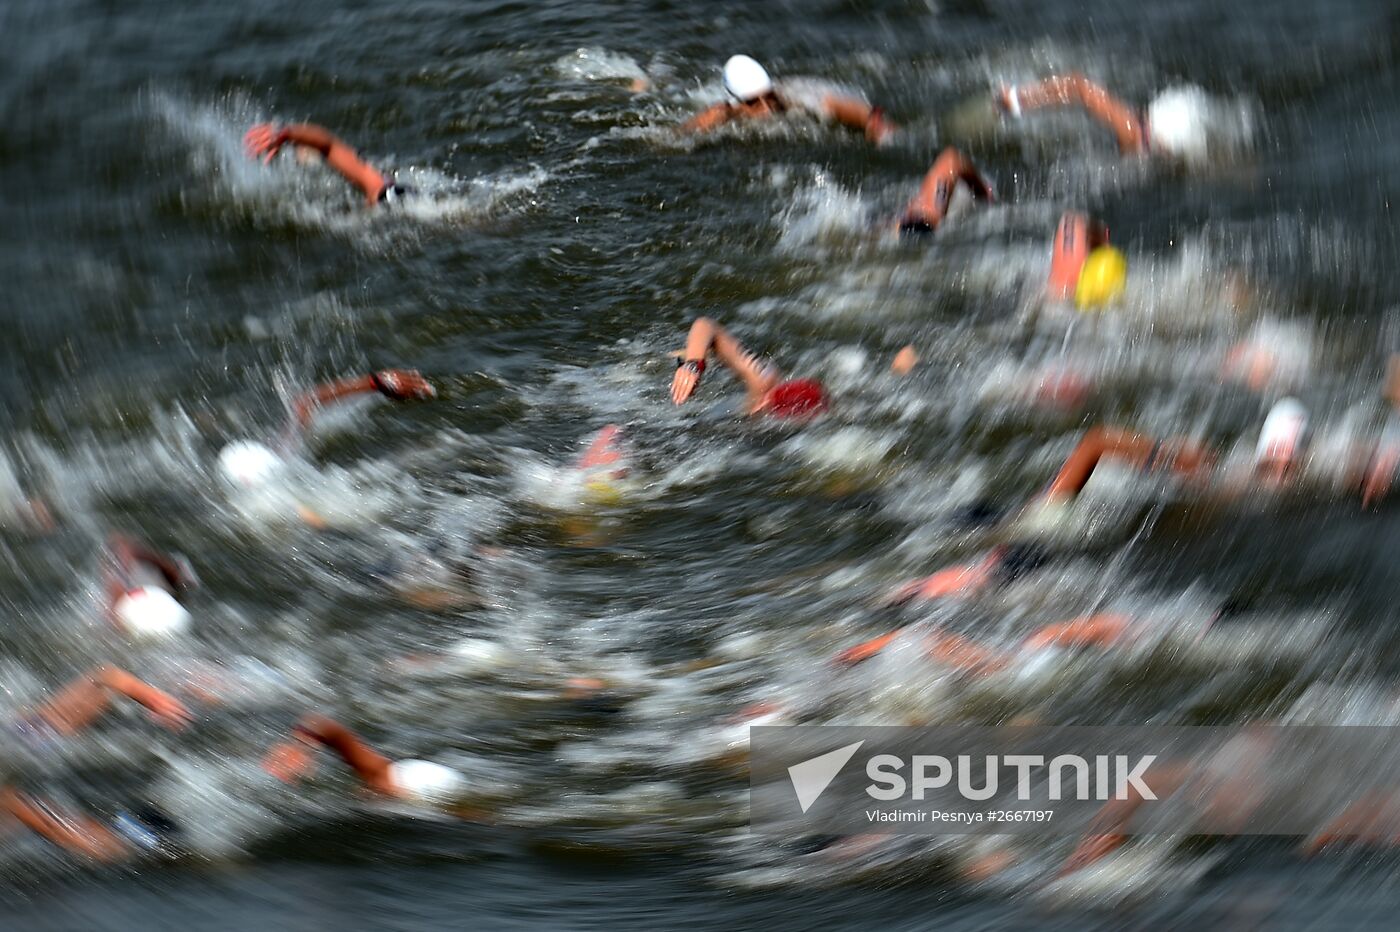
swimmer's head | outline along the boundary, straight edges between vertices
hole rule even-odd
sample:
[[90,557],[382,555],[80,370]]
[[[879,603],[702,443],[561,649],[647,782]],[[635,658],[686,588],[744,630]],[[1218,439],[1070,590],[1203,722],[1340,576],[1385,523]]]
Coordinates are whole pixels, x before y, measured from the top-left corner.
[[218,456],[218,468],[221,475],[227,482],[240,487],[256,487],[267,483],[283,465],[282,460],[271,450],[262,444],[250,441],[241,441],[226,445]]
[[1093,250],[1085,260],[1076,285],[1075,294],[1076,305],[1082,310],[1098,309],[1115,301],[1122,296],[1126,286],[1127,263],[1124,254],[1113,246],[1104,245]]
[[767,72],[756,60],[746,55],[734,55],[724,64],[723,79],[726,90],[740,102],[750,102],[773,92],[773,85]]
[[467,781],[460,773],[446,766],[425,760],[411,759],[393,762],[388,769],[390,780],[405,798],[425,804],[444,806],[455,802],[465,793]]
[[759,410],[770,415],[781,418],[798,418],[815,416],[828,408],[827,396],[821,384],[811,379],[797,379],[780,383],[768,392]]
[[162,639],[175,637],[188,629],[191,617],[187,610],[166,591],[154,586],[143,586],[128,591],[117,600],[113,607],[113,615],[129,635],[146,639]]
[[1256,448],[1256,469],[1261,476],[1276,482],[1282,481],[1296,466],[1304,448],[1308,417],[1305,407],[1294,398],[1284,398],[1275,404],[1265,419]]
[[1211,107],[1209,97],[1201,88],[1192,86],[1177,86],[1162,92],[1149,105],[1147,115],[1149,138],[1154,149],[1174,157],[1190,161],[1202,161],[1207,153],[1209,119]]

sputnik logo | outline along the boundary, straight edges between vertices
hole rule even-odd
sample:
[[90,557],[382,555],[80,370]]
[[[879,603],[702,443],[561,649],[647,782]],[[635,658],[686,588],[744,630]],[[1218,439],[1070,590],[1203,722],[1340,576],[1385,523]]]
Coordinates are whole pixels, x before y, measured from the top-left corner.
[[864,742],[863,740],[809,759],[788,768],[792,784],[803,813],[808,811]]

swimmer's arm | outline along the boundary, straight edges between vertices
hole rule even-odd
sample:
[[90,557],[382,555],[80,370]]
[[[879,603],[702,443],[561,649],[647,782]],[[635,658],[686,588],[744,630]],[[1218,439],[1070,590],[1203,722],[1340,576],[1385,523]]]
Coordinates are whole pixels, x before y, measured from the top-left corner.
[[1013,658],[1008,653],[979,645],[965,637],[947,631],[935,631],[928,638],[927,653],[934,660],[954,668],[980,675],[990,674],[1006,668]]
[[92,819],[84,817],[60,818],[26,795],[7,787],[0,791],[0,809],[24,826],[53,844],[70,852],[91,857],[100,861],[114,860],[125,852],[124,846],[111,832]]
[[380,393],[395,401],[434,398],[437,390],[416,370],[401,370],[387,369],[357,377],[343,379],[324,384],[301,396],[293,404],[293,412],[298,427],[305,428],[319,409],[339,400],[365,394]]
[[671,392],[672,402],[677,405],[684,403],[693,393],[699,383],[705,364],[705,360],[714,341],[718,325],[709,317],[700,317],[695,320],[688,333],[686,345],[681,354],[681,360],[673,377]]
[[293,729],[294,736],[301,740],[320,744],[335,752],[356,774],[370,788],[387,795],[397,795],[397,790],[389,776],[390,759],[372,749],[358,735],[342,724],[325,716],[312,714],[303,717]]
[[770,369],[764,367],[715,321],[708,317],[700,317],[692,324],[682,356],[682,364],[674,374],[671,394],[673,403],[680,404],[689,398],[698,384],[704,361],[711,348],[722,363],[734,373],[745,384],[751,403],[755,402],[779,380],[777,374]]
[[943,150],[924,177],[919,191],[906,207],[905,218],[916,218],[936,228],[943,219],[952,197],[956,183],[962,181],[968,184],[976,198],[983,201],[994,201],[994,193],[990,184],[980,173],[970,159],[956,149],[950,147]]
[[705,109],[678,127],[678,132],[685,134],[698,134],[711,131],[725,124],[734,118],[734,108],[726,102],[719,102]]
[[830,93],[822,99],[822,109],[827,116],[844,125],[862,131],[868,140],[877,144],[882,144],[892,137],[896,129],[895,125],[885,117],[882,108],[872,106],[858,99]]
[[1106,457],[1123,461],[1144,468],[1164,467],[1183,474],[1197,471],[1209,463],[1209,455],[1204,449],[1188,441],[1162,443],[1144,435],[1095,427],[1088,432],[1068,458],[1044,495],[1050,501],[1064,501],[1074,498],[1087,484],[1100,462]]
[[274,129],[269,123],[251,128],[245,138],[245,144],[252,156],[262,156],[269,161],[287,143],[309,147],[320,153],[327,164],[363,192],[371,204],[375,204],[387,183],[383,175],[359,157],[355,150],[324,128],[313,124],[293,124]]
[[187,589],[196,584],[187,568],[168,556],[159,552],[140,542],[120,535],[113,535],[109,541],[109,548],[123,571],[127,572],[134,562],[144,562],[156,567],[172,587],[178,590]]
[[1051,78],[1038,83],[1007,88],[1002,102],[1013,109],[1030,110],[1056,106],[1080,105],[1090,116],[1114,132],[1121,151],[1131,153],[1145,151],[1147,141],[1141,119],[1134,108],[1114,97],[1105,88],[1077,73],[1066,76]]
[[764,365],[718,324],[713,324],[713,347],[717,358],[744,383],[751,409],[781,378],[776,371]]
[[30,714],[41,719],[56,732],[63,735],[71,735],[87,727],[109,708],[111,694],[125,696],[146,708],[154,719],[167,727],[178,729],[189,723],[189,711],[177,699],[121,669],[110,665],[96,668],[63,688],[51,699]]
[[1047,647],[1058,647],[1073,648],[1089,646],[1107,647],[1119,642],[1129,630],[1132,622],[1128,616],[1113,614],[1095,614],[1045,626],[1034,633],[1023,642],[1023,647],[1031,651]]

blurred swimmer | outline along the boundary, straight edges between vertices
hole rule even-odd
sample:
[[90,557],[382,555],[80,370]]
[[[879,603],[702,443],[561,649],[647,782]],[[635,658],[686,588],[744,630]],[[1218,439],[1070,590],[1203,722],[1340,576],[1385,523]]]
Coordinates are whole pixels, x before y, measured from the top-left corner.
[[[334,403],[348,399],[377,393],[394,401],[422,400],[436,397],[436,389],[416,370],[384,369],[361,376],[347,378],[323,384],[298,397],[292,404],[292,420],[287,432],[291,436],[298,436],[308,428],[320,410]],[[274,479],[284,464],[283,457],[265,445],[254,441],[237,441],[224,446],[218,457],[219,473],[233,486],[247,488],[262,486]]]
[[293,783],[315,772],[314,749],[325,747],[337,754],[353,771],[366,787],[383,796],[451,810],[466,793],[468,786],[464,776],[451,768],[430,761],[413,759],[393,761],[369,747],[361,738],[344,725],[322,715],[307,714],[292,727],[292,740],[275,745],[264,758],[263,766],[268,773],[284,782]]
[[[598,431],[583,454],[572,465],[572,469],[583,481],[583,504],[593,506],[614,506],[622,503],[626,496],[626,479],[629,473],[629,460],[627,451],[623,445],[621,427],[610,423]],[[588,532],[582,527],[575,527],[576,535],[588,540],[595,539],[594,534]]]
[[146,639],[162,639],[174,637],[187,631],[191,620],[188,612],[176,596],[195,588],[199,582],[184,558],[166,556],[121,535],[113,535],[108,544],[106,578],[107,617],[116,627],[129,636]]
[[1027,111],[1058,106],[1080,106],[1094,119],[1112,131],[1123,154],[1156,155],[1194,162],[1203,161],[1210,153],[1210,136],[1215,106],[1203,89],[1193,86],[1176,86],[1163,91],[1142,111],[1112,96],[1106,89],[1078,73],[1032,84],[1003,86],[997,91],[996,100],[1000,110],[1018,119]]
[[70,854],[106,863],[120,860],[134,853],[134,849],[118,830],[119,825],[110,826],[93,817],[61,810],[48,802],[12,787],[0,787],[0,813]]
[[[672,382],[671,397],[674,404],[681,405],[694,393],[706,368],[706,358],[712,348],[720,362],[742,381],[746,389],[745,413],[750,415],[765,414],[784,419],[801,419],[813,417],[825,411],[829,405],[828,395],[820,383],[810,379],[784,380],[777,370],[760,362],[715,321],[707,317],[699,317],[691,326],[685,347],[677,358],[677,368]],[[896,374],[905,374],[917,363],[917,356],[911,347],[904,347],[891,367]]]
[[885,599],[887,605],[911,601],[971,597],[1013,581],[1025,573],[1041,568],[1055,557],[1057,533],[1065,524],[1064,518],[1075,497],[1085,488],[1099,464],[1105,460],[1122,462],[1146,474],[1167,471],[1181,477],[1198,477],[1211,466],[1213,459],[1200,445],[1188,440],[1159,441],[1142,435],[1104,428],[1093,428],[1085,434],[1047,489],[1013,515],[1004,515],[988,505],[974,505],[973,523],[995,523],[1013,542],[998,546],[968,562],[949,567],[898,587]]
[[1373,440],[1353,441],[1342,447],[1315,448],[1310,442],[1310,427],[1307,409],[1296,398],[1283,398],[1271,408],[1262,425],[1252,455],[1221,458],[1199,444],[1187,439],[1156,439],[1149,436],[1099,427],[1086,432],[1045,492],[1023,511],[1020,520],[1028,527],[1051,522],[1085,487],[1103,462],[1123,463],[1144,473],[1166,471],[1194,482],[1208,496],[1228,499],[1252,492],[1282,491],[1306,485],[1343,491],[1358,490],[1366,504],[1389,493],[1400,467],[1400,434],[1388,428]]
[[[49,842],[73,854],[106,863],[143,852],[168,851],[179,830],[168,817],[146,805],[118,812],[109,824],[87,816],[62,811],[47,802],[10,786],[0,786],[0,812]],[[110,708],[112,696],[126,697],[142,705],[157,724],[179,731],[191,722],[190,713],[178,699],[116,667],[100,666],[71,682],[43,704],[25,712],[9,723],[11,732],[21,744],[32,750],[41,750],[88,727]]]
[[[952,632],[937,630],[927,634],[925,646],[928,657],[944,665],[978,675],[987,675],[1024,665],[1038,665],[1048,654],[1087,647],[1111,647],[1125,640],[1132,630],[1132,620],[1126,615],[1099,613],[1043,626],[1010,650],[985,647]],[[895,640],[901,632],[895,631],[844,650],[835,658],[838,664],[850,666],[873,657]]]
[[[1182,827],[1171,833],[1181,837],[1199,834],[1223,835],[1250,834],[1262,820],[1277,819],[1282,812],[1294,825],[1321,822],[1320,828],[1307,834],[1298,851],[1308,857],[1343,839],[1362,846],[1393,848],[1400,844],[1400,790],[1393,782],[1393,742],[1381,737],[1366,751],[1354,742],[1365,738],[1343,739],[1340,745],[1315,737],[1299,739],[1297,730],[1268,723],[1244,727],[1227,740],[1177,759],[1153,760],[1144,770],[1140,786],[1129,782],[1118,796],[1104,805],[1058,872],[1060,879],[1090,867],[1125,846],[1134,832],[1147,831],[1135,819],[1150,801],[1170,812],[1172,820]],[[1358,771],[1359,760],[1367,764]]]
[[114,696],[125,697],[143,706],[155,722],[173,730],[181,729],[191,722],[190,712],[178,699],[115,666],[105,665],[93,669],[69,683],[42,704],[25,712],[11,724],[12,730],[27,744],[42,743],[55,738],[70,736],[86,728],[110,708]]
[[1344,448],[1315,448],[1310,442],[1308,410],[1297,399],[1285,398],[1273,405],[1262,425],[1252,456],[1216,461],[1216,457],[1189,441],[1158,441],[1138,434],[1092,429],[1071,454],[1042,500],[1053,505],[1066,503],[1083,489],[1100,463],[1107,459],[1138,466],[1145,471],[1163,467],[1201,480],[1207,494],[1228,499],[1252,492],[1276,492],[1306,486],[1359,491],[1366,505],[1386,495],[1394,484],[1400,461],[1400,446],[1393,431],[1385,430],[1375,439],[1350,443]]
[[341,175],[364,194],[370,207],[382,204],[392,206],[411,196],[414,189],[398,183],[391,177],[383,174],[360,158],[354,150],[327,130],[314,124],[294,124],[279,126],[268,123],[253,126],[245,135],[244,144],[250,158],[261,158],[268,165],[284,146],[290,144],[295,147],[299,160],[309,156],[318,158]]
[[896,226],[896,232],[902,235],[932,234],[945,218],[959,182],[963,182],[980,202],[988,203],[995,202],[995,194],[990,184],[963,153],[951,147],[942,151],[925,176],[918,194],[910,201]]
[[[1097,251],[1109,245],[1109,231],[1102,223],[1081,212],[1069,211],[1063,215],[1057,227],[1052,246],[1051,266],[1047,286],[1048,297],[1055,301],[1067,301],[1076,298],[1081,284],[1081,275],[1090,259]],[[1086,303],[1102,296],[1098,294],[1086,295]],[[1109,289],[1093,289],[1097,291],[1113,290]]]
[[883,144],[892,138],[896,128],[884,115],[883,110],[851,97],[830,93],[823,95],[818,106],[808,105],[779,90],[761,64],[747,55],[735,55],[726,62],[723,71],[724,87],[735,100],[716,103],[680,126],[681,133],[706,133],[735,120],[771,118],[792,111],[804,111],[861,131],[871,143]]

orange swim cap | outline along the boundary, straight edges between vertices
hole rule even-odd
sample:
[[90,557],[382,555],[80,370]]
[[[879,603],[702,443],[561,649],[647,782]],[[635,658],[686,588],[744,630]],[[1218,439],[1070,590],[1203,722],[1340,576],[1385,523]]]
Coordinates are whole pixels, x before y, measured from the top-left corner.
[[810,416],[823,412],[828,406],[827,398],[822,385],[814,380],[806,379],[798,379],[783,382],[771,389],[765,400],[764,410],[776,417],[787,418]]

